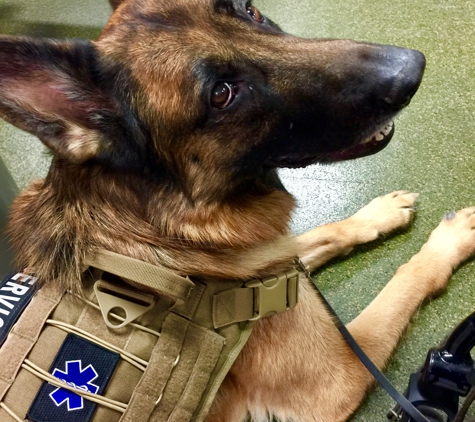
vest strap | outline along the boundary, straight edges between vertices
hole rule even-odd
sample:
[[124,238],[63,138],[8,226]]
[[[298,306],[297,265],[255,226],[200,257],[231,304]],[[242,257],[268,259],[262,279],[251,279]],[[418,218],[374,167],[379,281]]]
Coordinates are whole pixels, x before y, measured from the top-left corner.
[[231,324],[250,320],[252,321],[278,313],[281,313],[296,306],[298,299],[299,272],[295,269],[292,269],[284,273],[259,280],[251,280],[241,287],[223,291],[218,293],[213,296],[213,318],[214,328],[220,328]]
[[104,250],[98,250],[93,254],[87,256],[85,261],[86,265],[114,274],[120,277],[134,282],[149,289],[151,289],[159,295],[171,297],[176,300],[186,301],[190,297],[195,285],[188,277],[183,277],[162,266],[154,265],[132,258]]

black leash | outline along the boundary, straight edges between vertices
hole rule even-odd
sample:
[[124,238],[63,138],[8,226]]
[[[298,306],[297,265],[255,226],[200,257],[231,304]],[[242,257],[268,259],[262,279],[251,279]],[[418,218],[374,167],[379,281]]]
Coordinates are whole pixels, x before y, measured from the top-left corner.
[[381,372],[361,348],[342,322],[332,307],[321,292],[313,279],[302,263],[300,261],[300,267],[311,281],[315,289],[321,298],[326,308],[333,318],[336,326],[345,340],[358,358],[376,380],[415,422],[430,422],[408,399],[401,394]]

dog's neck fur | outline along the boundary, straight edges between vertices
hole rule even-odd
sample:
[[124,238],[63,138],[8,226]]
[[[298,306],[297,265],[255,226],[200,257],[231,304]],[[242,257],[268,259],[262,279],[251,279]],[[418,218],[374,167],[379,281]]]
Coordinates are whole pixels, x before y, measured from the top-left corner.
[[[103,168],[78,166],[55,158],[46,179],[35,182],[17,198],[13,205],[10,231],[19,269],[26,269],[45,281],[56,278],[62,287],[79,289],[85,255],[100,247],[151,263],[159,263],[186,275],[203,277],[222,277],[243,279],[265,275],[287,267],[296,248],[287,234],[287,226],[294,203],[292,196],[283,190],[269,187],[265,190],[261,188],[220,203],[188,203],[178,191],[170,193],[169,186],[152,184],[132,174],[105,173]],[[270,257],[267,252],[269,243],[277,244]]]

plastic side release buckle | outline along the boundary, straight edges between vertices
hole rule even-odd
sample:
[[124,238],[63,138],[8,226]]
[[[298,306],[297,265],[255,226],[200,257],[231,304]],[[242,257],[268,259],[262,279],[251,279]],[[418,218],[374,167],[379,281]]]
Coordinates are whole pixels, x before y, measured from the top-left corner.
[[298,300],[298,286],[299,276],[297,270],[291,270],[282,274],[265,278],[261,280],[252,280],[246,283],[245,286],[254,289],[254,316],[249,320],[255,320],[275,314],[284,312],[288,309],[295,307]]
[[[155,299],[153,295],[117,286],[111,283],[99,279],[94,285],[94,290],[105,322],[108,327],[115,329],[121,328],[128,324],[142,315],[153,307],[155,303]],[[122,321],[118,325],[116,321]]]

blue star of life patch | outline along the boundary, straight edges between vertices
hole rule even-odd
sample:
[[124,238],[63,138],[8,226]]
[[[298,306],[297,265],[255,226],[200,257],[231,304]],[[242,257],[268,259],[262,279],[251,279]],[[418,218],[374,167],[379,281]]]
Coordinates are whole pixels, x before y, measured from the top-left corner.
[[[74,361],[66,361],[66,369],[64,372],[56,368],[54,370],[52,374],[54,376],[72,387],[94,394],[99,390],[99,386],[91,383],[99,376],[92,365],[87,366],[84,370],[81,368],[82,364],[81,360]],[[83,403],[84,401],[82,397],[68,390],[59,387],[51,393],[49,395],[57,406],[61,406],[64,402],[67,402],[68,411],[79,410],[84,408]]]
[[[52,375],[73,388],[95,394],[102,394],[110,379],[120,358],[118,354],[80,337],[70,333],[63,343],[49,371]],[[93,417],[97,404],[92,402],[69,390],[44,382],[27,414],[27,419],[36,422],[48,422],[52,421],[71,422],[89,422]]]

